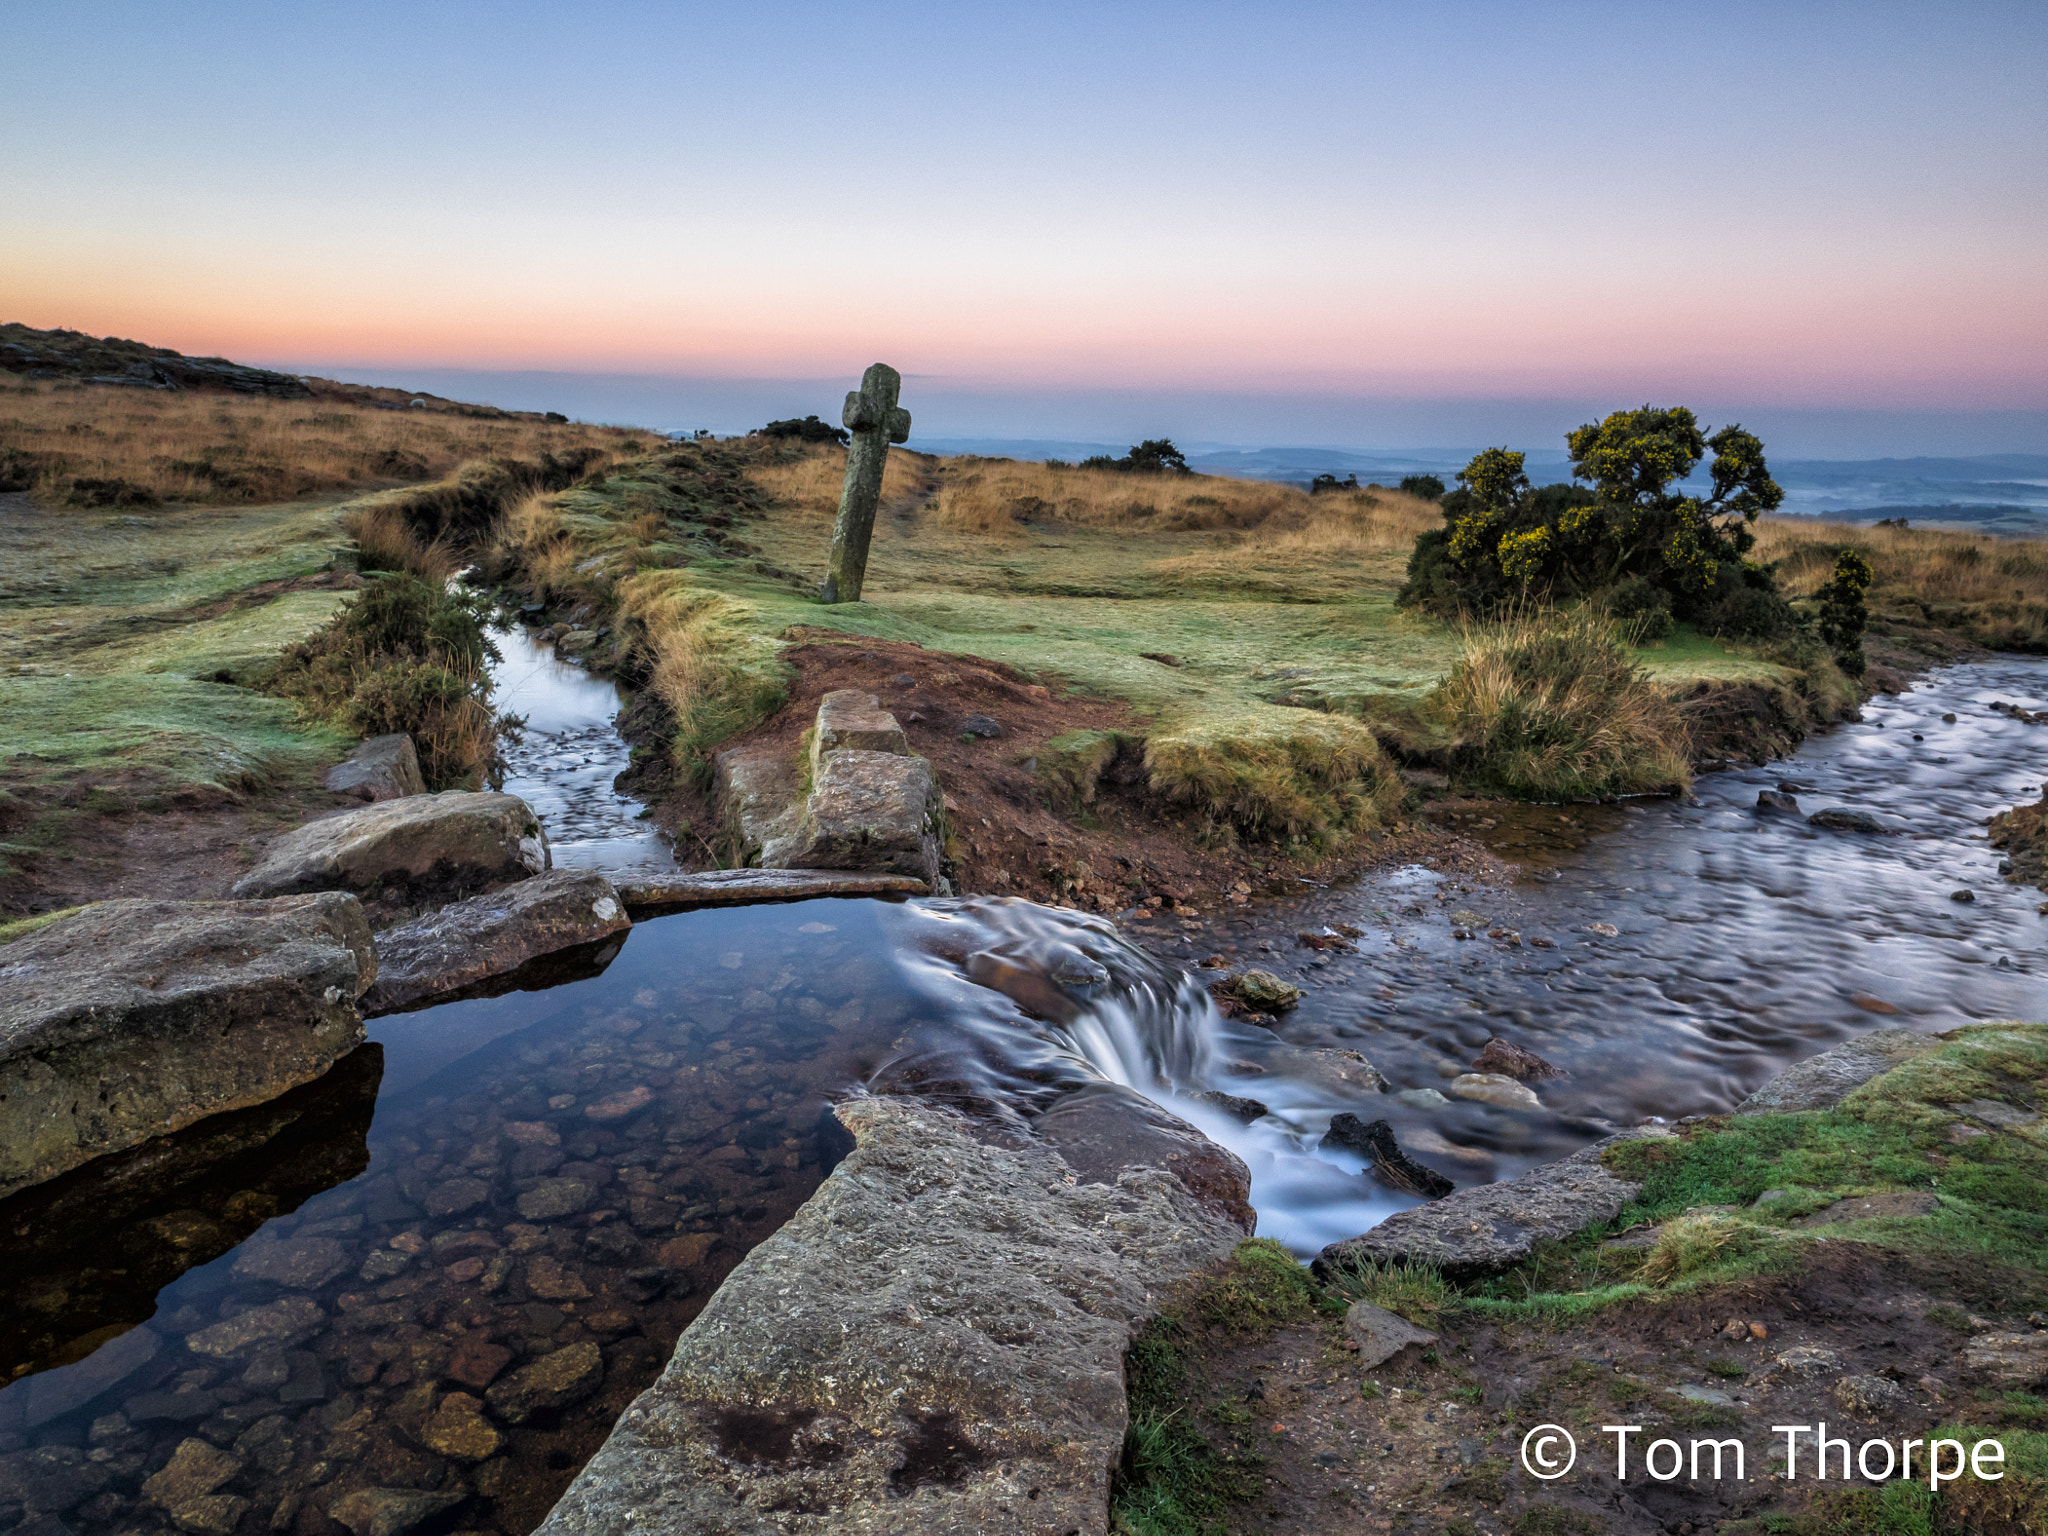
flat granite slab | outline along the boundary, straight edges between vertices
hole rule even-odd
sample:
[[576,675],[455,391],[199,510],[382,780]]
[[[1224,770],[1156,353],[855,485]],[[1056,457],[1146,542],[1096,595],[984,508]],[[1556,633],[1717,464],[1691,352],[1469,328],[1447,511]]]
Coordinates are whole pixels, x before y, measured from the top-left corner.
[[634,916],[703,907],[797,901],[821,897],[913,896],[930,894],[930,888],[923,879],[897,874],[834,870],[788,869],[734,869],[653,879],[616,881],[619,897]]
[[991,1142],[988,1128],[918,1100],[883,1095],[838,1107],[858,1143],[790,1222],[751,1251],[682,1335],[664,1376],[637,1398],[543,1524],[539,1536],[786,1536],[814,1532],[1047,1536],[1106,1529],[1110,1483],[1126,1433],[1124,1351],[1167,1287],[1225,1257],[1245,1233],[1161,1167],[1142,1163],[1088,1177],[1044,1141]]
[[260,1104],[321,1075],[366,1038],[356,1000],[376,979],[376,958],[364,909],[350,894],[323,893],[266,900],[190,902],[119,900],[100,903],[0,948],[0,1197],[216,1114]]

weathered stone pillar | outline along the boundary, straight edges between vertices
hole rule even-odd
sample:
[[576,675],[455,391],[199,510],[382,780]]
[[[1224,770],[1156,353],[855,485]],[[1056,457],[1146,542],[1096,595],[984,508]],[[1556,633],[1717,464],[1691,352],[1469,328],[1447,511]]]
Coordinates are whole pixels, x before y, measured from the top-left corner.
[[822,596],[825,603],[853,602],[860,599],[888,447],[908,440],[911,415],[897,404],[902,379],[895,369],[879,362],[866,369],[860,390],[847,394],[842,421],[852,434],[845,477]]

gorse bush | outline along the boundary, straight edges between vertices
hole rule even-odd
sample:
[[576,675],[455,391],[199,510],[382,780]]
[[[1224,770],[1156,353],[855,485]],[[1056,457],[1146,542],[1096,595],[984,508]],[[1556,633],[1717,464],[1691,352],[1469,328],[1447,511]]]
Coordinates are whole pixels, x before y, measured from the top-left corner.
[[[1647,407],[1617,413],[1566,435],[1575,483],[1533,487],[1524,471],[1525,455],[1499,447],[1478,453],[1458,476],[1459,486],[1443,498],[1444,527],[1419,538],[1399,602],[1445,615],[1492,614],[1530,598],[1587,598],[1636,581],[1655,589],[1669,612],[1713,633],[1758,636],[1789,632],[1797,622],[1765,569],[1746,558],[1756,541],[1751,526],[1760,514],[1780,506],[1784,494],[1769,476],[1761,441],[1736,425],[1706,436],[1688,409]],[[1706,495],[1683,494],[1677,489],[1710,454]],[[1636,597],[1634,612],[1658,606]]]
[[1837,558],[1831,578],[1813,594],[1820,600],[1819,631],[1821,640],[1835,653],[1839,663],[1854,676],[1862,673],[1864,661],[1860,645],[1867,621],[1865,595],[1874,578],[1871,564],[1853,549],[1843,549]]
[[412,735],[425,781],[431,790],[480,785],[496,767],[499,723],[490,706],[491,682],[486,665],[501,658],[486,628],[484,599],[448,591],[435,582],[394,572],[380,578],[311,638],[286,649],[284,665],[270,687],[317,715],[364,736],[403,732]]
[[1571,613],[1525,612],[1467,628],[1464,655],[1427,701],[1454,735],[1453,761],[1460,778],[1471,785],[1525,798],[1555,800],[1673,790],[1690,784],[1685,722],[1676,705],[1631,658],[1610,619],[1584,607]]
[[1133,446],[1123,457],[1117,458],[1106,454],[1090,456],[1082,461],[1080,467],[1087,469],[1108,469],[1122,472],[1155,474],[1167,472],[1190,473],[1189,467],[1182,452],[1168,439],[1145,441]]

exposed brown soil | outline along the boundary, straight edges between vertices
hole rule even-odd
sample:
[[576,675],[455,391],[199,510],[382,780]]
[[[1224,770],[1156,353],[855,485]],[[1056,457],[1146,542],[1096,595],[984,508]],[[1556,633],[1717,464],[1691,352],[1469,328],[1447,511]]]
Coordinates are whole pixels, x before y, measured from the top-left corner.
[[[1220,1454],[1262,1457],[1263,1493],[1232,1511],[1232,1531],[1353,1531],[1435,1536],[1468,1520],[1476,1531],[1692,1536],[1734,1518],[1801,1511],[1872,1484],[1812,1479],[1812,1436],[1801,1437],[1798,1479],[1783,1478],[1781,1424],[1827,1424],[1830,1440],[1917,1437],[1938,1422],[1998,1423],[1999,1385],[1968,1378],[1959,1365],[1961,1335],[1926,1314],[1941,1301],[1996,1311],[1984,1277],[1848,1242],[1817,1251],[1805,1275],[1754,1280],[1655,1303],[1623,1305],[1570,1324],[1496,1323],[1465,1315],[1433,1324],[1441,1339],[1429,1352],[1412,1346],[1378,1369],[1361,1371],[1336,1321],[1286,1328],[1258,1338],[1197,1340],[1198,1426]],[[1747,1480],[1688,1476],[1660,1483],[1642,1471],[1641,1450],[1657,1439],[1741,1440]],[[1566,1426],[1578,1441],[1578,1462],[1564,1478],[1544,1483],[1521,1466],[1521,1439],[1538,1424]],[[1604,1424],[1635,1424],[1627,1482],[1616,1480],[1616,1437],[1599,1432]],[[1676,1387],[1729,1400],[1688,1400]],[[1738,1341],[1722,1331],[1738,1320],[1745,1326]]]
[[[782,653],[795,672],[786,705],[770,720],[726,744],[727,748],[771,747],[794,754],[824,694],[841,688],[871,692],[902,724],[913,749],[930,760],[944,792],[951,833],[947,851],[949,875],[960,893],[1010,894],[1112,914],[1153,899],[1162,916],[1195,917],[1214,907],[1246,904],[1254,893],[1277,894],[1301,879],[1328,881],[1390,860],[1407,861],[1459,841],[1428,828],[1373,833],[1340,855],[1289,859],[1270,847],[1204,845],[1196,821],[1148,789],[1140,753],[1132,747],[1103,773],[1095,802],[1071,816],[1054,811],[1032,765],[1048,740],[1090,728],[1143,735],[1144,722],[1125,704],[1067,694],[1057,683],[1033,683],[1001,663],[937,652],[910,643],[828,638],[821,634]],[[707,795],[678,784],[660,802],[656,816],[676,835],[679,857],[694,849],[696,868],[716,867],[709,840],[715,820]],[[977,714],[995,720],[1003,734],[985,739],[962,733],[962,722]]]
[[[0,919],[9,919],[116,898],[221,899],[254,862],[263,844],[310,819],[361,802],[326,791],[319,780],[324,771],[302,769],[237,799],[221,793],[181,795],[174,803],[147,810],[154,786],[101,776],[75,784],[55,798],[76,804],[60,845],[36,854],[9,853],[17,872],[0,887]],[[48,790],[28,783],[26,775],[0,772],[0,837],[38,818]]]

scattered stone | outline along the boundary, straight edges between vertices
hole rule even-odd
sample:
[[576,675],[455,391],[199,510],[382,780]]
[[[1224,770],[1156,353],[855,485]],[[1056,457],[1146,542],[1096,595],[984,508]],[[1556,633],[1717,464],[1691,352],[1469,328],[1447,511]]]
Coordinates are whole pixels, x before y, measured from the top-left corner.
[[1342,1325],[1347,1347],[1355,1347],[1358,1353],[1358,1367],[1370,1370],[1388,1361],[1405,1349],[1423,1349],[1437,1342],[1437,1335],[1413,1324],[1398,1315],[1363,1301],[1355,1301],[1348,1308]]
[[1523,1084],[1506,1075],[1488,1072],[1471,1072],[1451,1079],[1445,1086],[1452,1096],[1512,1109],[1539,1109],[1543,1106],[1537,1095]]
[[1865,813],[1838,808],[1831,808],[1810,814],[1806,819],[1809,825],[1828,830],[1887,836],[1892,830],[1874,817]]
[[1821,1346],[1806,1345],[1793,1347],[1780,1353],[1772,1363],[1769,1374],[1805,1378],[1837,1374],[1841,1368],[1840,1357],[1836,1352]]
[[236,897],[273,896],[312,891],[392,891],[463,895],[547,872],[552,864],[546,838],[531,808],[516,796],[453,791],[440,794],[407,796],[310,822],[270,843],[260,864],[233,887]]
[[293,1296],[253,1308],[188,1336],[185,1346],[195,1354],[224,1359],[238,1357],[261,1347],[285,1347],[317,1332],[326,1315],[319,1305],[309,1297]]
[[1602,937],[1612,938],[1619,936],[1619,929],[1614,925],[1602,922],[1595,922],[1584,925],[1584,931]]
[[1799,810],[1798,802],[1794,796],[1782,791],[1764,790],[1759,792],[1755,807],[1760,811],[1767,811],[1791,814],[1797,814]]
[[1694,1384],[1685,1384],[1665,1390],[1689,1401],[1717,1406],[1731,1406],[1736,1401],[1727,1392],[1720,1389]]
[[1905,1061],[1931,1050],[1939,1043],[1908,1029],[1878,1029],[1788,1068],[1737,1106],[1735,1113],[1806,1112],[1834,1107],[1856,1088]]
[[0,1197],[102,1156],[181,1129],[209,1116],[266,1102],[323,1074],[365,1038],[355,999],[375,980],[376,960],[364,911],[351,896],[326,895],[271,901],[192,902],[124,900],[101,902],[0,948]]
[[592,1185],[582,1180],[565,1177],[542,1179],[536,1186],[518,1197],[516,1207],[521,1216],[530,1222],[545,1222],[573,1215],[585,1209],[596,1193]]
[[1913,1407],[1911,1396],[1898,1385],[1885,1377],[1872,1374],[1850,1374],[1837,1379],[1830,1391],[1846,1411],[1870,1419],[1882,1419],[1887,1415],[1909,1410]]
[[277,1390],[279,1402],[286,1407],[302,1404],[325,1402],[331,1394],[332,1390],[320,1361],[312,1351],[287,1351],[286,1358],[289,1374],[283,1386]]
[[504,1437],[483,1415],[483,1405],[477,1398],[461,1393],[450,1393],[425,1423],[420,1438],[431,1450],[457,1460],[479,1463],[497,1453],[504,1444]]
[[380,1249],[372,1252],[358,1270],[358,1277],[367,1283],[378,1283],[393,1278],[410,1266],[412,1260],[410,1255],[386,1249]]
[[1961,904],[1975,903],[1976,898],[1973,891],[1967,888],[1961,888],[1951,892],[1949,899],[1953,902]]
[[607,1096],[586,1106],[583,1112],[587,1118],[600,1122],[617,1122],[631,1118],[652,1103],[655,1097],[652,1089],[643,1084]]
[[323,783],[330,792],[369,802],[378,802],[426,793],[413,741],[406,733],[370,737],[346,759],[328,772]]
[[332,1519],[348,1527],[354,1536],[403,1536],[429,1520],[461,1505],[468,1499],[468,1491],[459,1488],[437,1491],[402,1488],[373,1487],[356,1489],[335,1499],[328,1512]]
[[220,1399],[216,1394],[202,1389],[186,1389],[173,1391],[149,1391],[127,1398],[122,1409],[132,1423],[196,1423],[212,1414],[219,1407]]
[[717,1233],[693,1233],[670,1239],[657,1250],[657,1258],[662,1265],[675,1270],[689,1270],[701,1265],[710,1251],[723,1239]]
[[1006,734],[1004,727],[992,717],[982,714],[973,714],[965,717],[959,722],[958,730],[961,735],[982,739],[998,738]]
[[1503,1075],[1523,1082],[1567,1075],[1531,1051],[1494,1036],[1488,1040],[1472,1067],[1473,1073]]
[[889,680],[891,685],[900,688],[915,688],[917,679],[912,675],[907,673],[900,673],[892,676]]
[[1452,1180],[1413,1160],[1399,1145],[1389,1121],[1381,1119],[1367,1123],[1347,1112],[1334,1115],[1323,1139],[1324,1144],[1359,1152],[1367,1161],[1367,1172],[1390,1188],[1436,1200],[1451,1193],[1456,1187]]
[[1608,1222],[1641,1191],[1640,1184],[1615,1178],[1599,1161],[1604,1149],[1647,1133],[1623,1132],[1509,1181],[1463,1188],[1442,1199],[1396,1213],[1366,1233],[1325,1247],[1312,1265],[1318,1275],[1331,1280],[1350,1263],[1404,1261],[1430,1264],[1457,1281],[1500,1273],[1529,1257],[1540,1241],[1566,1239],[1592,1224]]
[[412,1006],[511,971],[539,956],[606,938],[632,926],[623,903],[607,878],[595,870],[561,869],[523,880],[501,891],[461,901],[380,933],[376,940],[380,975],[365,1001],[365,1012],[376,1015]]
[[289,1289],[314,1290],[350,1268],[350,1252],[331,1236],[304,1236],[272,1241],[253,1240],[242,1247],[231,1268],[237,1280],[266,1281]]
[[1232,1095],[1214,1090],[1207,1090],[1190,1095],[1193,1101],[1216,1109],[1246,1124],[1268,1115],[1269,1108],[1258,1100]]
[[559,1349],[499,1380],[485,1393],[485,1401],[496,1417],[510,1424],[522,1424],[539,1411],[569,1406],[594,1394],[602,1383],[605,1367],[597,1344],[585,1340]]
[[1412,1108],[1427,1110],[1447,1106],[1451,1100],[1438,1090],[1427,1088],[1402,1089],[1394,1096]]
[[1968,1369],[1982,1373],[2011,1388],[2028,1389],[2048,1381],[2048,1332],[1997,1331],[1982,1334],[1970,1340],[1963,1349],[1963,1363]]

